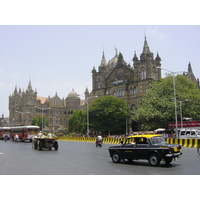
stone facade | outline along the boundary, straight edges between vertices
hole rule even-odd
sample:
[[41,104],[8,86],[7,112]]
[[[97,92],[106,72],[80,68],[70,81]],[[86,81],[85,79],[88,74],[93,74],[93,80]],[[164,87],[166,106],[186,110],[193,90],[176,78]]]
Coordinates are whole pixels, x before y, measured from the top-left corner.
[[11,126],[20,125],[30,125],[34,116],[42,115],[44,117],[48,119],[49,123],[48,130],[54,132],[60,129],[64,129],[67,125],[69,115],[72,114],[74,110],[79,109],[85,109],[84,101],[82,101],[76,92],[72,90],[65,99],[60,99],[56,92],[55,96],[46,98],[47,97],[37,97],[37,91],[32,90],[31,80],[28,85],[27,90],[22,92],[19,87],[19,91],[16,86],[12,95],[9,96],[9,119]]
[[92,91],[89,97],[95,96],[99,96],[110,95],[124,99],[127,103],[127,104],[130,109],[137,108],[140,104],[141,99],[148,89],[149,85],[152,81],[158,81],[161,77],[161,69],[157,68],[161,66],[161,59],[158,53],[155,58],[153,54],[150,49],[145,36],[145,39],[143,49],[139,60],[135,51],[133,58],[133,66],[132,66],[124,61],[122,53],[118,54],[117,49],[115,55],[107,64],[104,53],[103,54],[100,66],[98,68],[98,72],[94,67],[92,71],[92,81],[93,79]]

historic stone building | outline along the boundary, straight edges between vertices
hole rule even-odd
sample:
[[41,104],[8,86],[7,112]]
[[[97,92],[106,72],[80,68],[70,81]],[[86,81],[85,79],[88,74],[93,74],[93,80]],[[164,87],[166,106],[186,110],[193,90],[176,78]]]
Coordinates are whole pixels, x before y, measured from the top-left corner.
[[92,91],[89,97],[96,96],[110,95],[124,99],[127,103],[127,104],[130,109],[137,108],[140,104],[141,99],[149,87],[149,83],[153,81],[158,81],[161,77],[161,69],[156,67],[161,66],[161,59],[158,53],[155,58],[153,53],[150,50],[150,49],[145,36],[145,39],[143,49],[139,60],[135,51],[133,58],[132,57],[133,64],[132,66],[124,61],[122,53],[118,54],[117,49],[115,56],[107,63],[103,52],[101,63],[98,68],[98,72],[94,67],[92,71]]
[[[128,64],[124,61],[122,53],[118,54],[117,49],[114,57],[107,63],[105,56],[103,51],[103,53],[100,65],[97,70],[94,66],[92,73],[92,92],[90,93],[90,97],[98,96],[111,95],[116,97],[121,98],[127,102],[127,106],[132,110],[137,109],[141,102],[142,98],[150,86],[151,81],[158,81],[161,77],[161,59],[158,53],[155,58],[153,53],[150,50],[149,46],[145,37],[143,49],[139,59],[135,52],[132,59],[133,65]],[[192,69],[190,62],[188,68],[188,72],[183,74],[196,84],[199,89],[199,80],[195,78]],[[130,131],[135,129],[138,123],[130,122],[129,127]]]
[[44,117],[48,119],[49,125],[48,127],[49,131],[56,131],[63,128],[67,127],[68,119],[69,115],[72,114],[74,110],[79,109],[85,109],[84,101],[80,99],[77,93],[73,89],[65,99],[60,99],[57,93],[52,97],[37,97],[37,91],[32,90],[31,80],[28,85],[27,90],[22,92],[19,87],[19,91],[16,86],[12,95],[9,96],[9,120],[12,126],[17,125],[30,125],[34,116],[42,115]]

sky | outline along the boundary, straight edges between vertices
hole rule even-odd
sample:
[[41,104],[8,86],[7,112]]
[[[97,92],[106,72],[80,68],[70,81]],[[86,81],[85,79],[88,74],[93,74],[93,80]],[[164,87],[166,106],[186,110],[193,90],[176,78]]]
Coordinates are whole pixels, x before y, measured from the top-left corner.
[[[158,52],[162,60],[162,68],[175,72],[187,70],[188,64],[190,62],[196,78],[200,78],[200,74],[199,70],[200,64],[199,50],[200,42],[200,25],[153,25],[147,20],[142,21],[135,24],[122,23],[123,16],[130,15],[131,10],[127,4],[127,12],[122,12],[120,16],[116,15],[105,19],[102,15],[98,16],[104,20],[91,21],[92,18],[96,19],[95,12],[88,10],[89,14],[82,18],[87,21],[81,21],[80,16],[82,17],[80,8],[78,8],[79,15],[78,20],[72,21],[72,23],[63,23],[63,18],[59,11],[55,10],[58,16],[58,20],[54,22],[54,18],[50,18],[50,21],[45,19],[44,15],[40,18],[42,10],[46,4],[42,5],[36,18],[31,15],[35,11],[36,5],[30,12],[30,17],[25,9],[15,11],[20,15],[11,15],[15,17],[8,18],[9,14],[2,9],[5,20],[0,20],[0,84],[0,94],[1,98],[0,109],[0,115],[9,116],[8,105],[8,97],[13,93],[15,86],[25,91],[30,80],[33,89],[37,91],[39,97],[53,97],[56,93],[61,98],[66,98],[69,93],[74,89],[79,94],[81,99],[84,99],[84,93],[87,86],[90,93],[92,89],[92,76],[91,72],[94,66],[97,70],[101,62],[103,51],[107,62],[115,56],[115,48],[122,53],[125,61],[133,65],[132,59],[135,51],[139,59],[143,48],[145,34],[151,51],[155,57]],[[47,9],[47,16],[50,16],[49,12],[53,9],[52,1],[48,1],[51,9]],[[107,12],[109,8],[103,6],[97,12],[97,16],[104,8]],[[14,0],[14,4],[10,12],[13,12],[16,5]],[[147,12],[148,18],[157,16],[157,13],[150,16]],[[162,70],[163,76],[167,72]],[[27,15],[27,19],[23,14],[24,12]],[[9,4],[5,5],[10,9]],[[89,15],[91,19],[87,20]],[[117,7],[119,11],[120,6]],[[181,22],[178,24],[185,24]]]

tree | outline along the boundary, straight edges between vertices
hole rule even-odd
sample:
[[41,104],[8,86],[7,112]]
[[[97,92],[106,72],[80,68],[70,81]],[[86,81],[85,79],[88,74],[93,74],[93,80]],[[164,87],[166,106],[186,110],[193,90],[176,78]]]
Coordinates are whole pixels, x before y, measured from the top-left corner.
[[108,133],[115,134],[121,132],[125,130],[126,120],[126,119],[128,115],[128,108],[125,101],[119,98],[118,98],[111,96],[103,96],[95,99],[89,106],[89,117],[90,127],[94,129],[94,130],[101,131],[105,132],[106,134]]
[[82,134],[86,132],[86,111],[82,110],[75,110],[73,114],[69,116],[68,127],[69,132],[74,132]]
[[[34,116],[34,118],[33,116],[32,123],[30,124],[39,126],[41,130],[45,127],[48,126],[48,122],[47,118],[41,115],[37,116],[38,117]],[[42,126],[43,123],[43,128]]]
[[[145,96],[142,101],[141,106],[137,109],[133,111],[131,119],[138,122],[140,130],[153,130],[160,127],[167,128],[169,122],[175,122],[175,115],[174,96],[173,77],[169,75],[167,77],[162,79],[158,82],[159,81],[152,82],[150,89],[147,92]],[[199,105],[200,99],[200,91],[197,87],[195,83],[191,82],[187,77],[182,75],[175,76],[176,88],[177,109],[178,119],[180,121],[180,110],[179,101],[185,101],[183,105],[182,103],[183,108],[183,112],[184,116],[190,117],[194,119],[200,119]],[[187,103],[185,100],[188,100]]]

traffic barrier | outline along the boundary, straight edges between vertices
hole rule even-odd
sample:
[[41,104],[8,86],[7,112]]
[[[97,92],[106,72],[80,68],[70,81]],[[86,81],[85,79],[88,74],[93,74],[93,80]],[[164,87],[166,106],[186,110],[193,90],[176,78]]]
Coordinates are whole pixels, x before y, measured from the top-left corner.
[[200,140],[198,139],[194,139],[194,148],[197,148],[200,142]]
[[108,143],[108,138],[103,138],[103,143]]
[[198,145],[200,145],[200,139],[185,139],[171,138],[167,138],[165,139],[167,143],[172,144],[179,144],[183,147],[197,148]]
[[[197,148],[198,145],[200,145],[200,139],[186,139],[170,138],[165,138],[165,141],[170,144],[179,144],[183,147]],[[70,141],[87,142],[95,142],[96,140],[96,138],[94,137],[60,137],[59,140]],[[112,144],[119,144],[122,140],[124,143],[125,139],[126,138],[103,138],[103,143]]]

